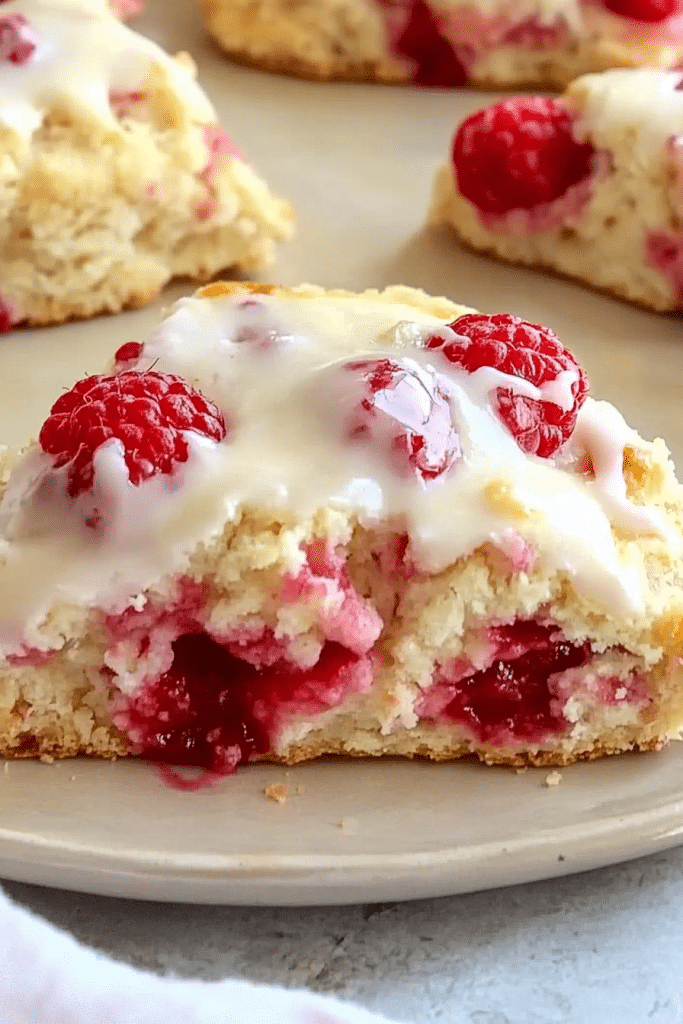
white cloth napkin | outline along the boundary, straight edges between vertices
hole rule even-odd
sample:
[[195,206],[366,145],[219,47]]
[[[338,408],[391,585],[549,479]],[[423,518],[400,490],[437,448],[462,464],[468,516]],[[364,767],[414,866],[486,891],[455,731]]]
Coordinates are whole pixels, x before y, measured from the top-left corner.
[[75,939],[12,903],[0,889],[0,1024],[389,1024],[385,1018],[335,1000],[301,991],[258,985],[240,981],[207,982],[158,977],[111,960],[78,944]]

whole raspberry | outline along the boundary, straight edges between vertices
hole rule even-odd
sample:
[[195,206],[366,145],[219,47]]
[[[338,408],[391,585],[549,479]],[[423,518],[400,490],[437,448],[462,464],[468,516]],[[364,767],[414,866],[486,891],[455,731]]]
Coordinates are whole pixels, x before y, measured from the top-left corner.
[[437,335],[427,340],[426,348],[441,349],[448,360],[471,373],[482,367],[491,367],[503,373],[521,378],[538,388],[550,383],[566,370],[575,376],[569,387],[572,399],[568,409],[548,400],[540,400],[517,394],[511,388],[497,387],[495,393],[500,417],[523,451],[546,458],[551,457],[570,438],[575,426],[578,412],[588,393],[588,382],[584,371],[550,328],[529,323],[511,314],[469,314],[459,318],[448,326],[460,337],[447,341]]
[[38,38],[24,16],[18,13],[0,17],[0,61],[7,61],[17,64],[24,64],[31,58],[38,45]]
[[355,443],[369,443],[383,451],[399,475],[419,476],[424,480],[431,480],[445,473],[461,455],[460,440],[452,422],[451,410],[447,395],[441,390],[430,372],[409,365],[402,361],[381,358],[356,361],[345,364],[343,370],[356,376],[359,387],[359,400],[352,409],[345,423],[347,437]]
[[560,198],[573,186],[590,175],[594,150],[591,145],[577,143],[572,136],[573,118],[560,99],[536,97],[514,97],[488,107],[470,116],[460,127],[453,141],[452,156],[460,192],[483,213],[501,216],[518,209],[527,210]]
[[678,0],[604,0],[605,7],[613,13],[632,20],[654,24],[665,20],[673,15],[678,7]]
[[113,438],[120,440],[131,483],[136,485],[156,474],[171,474],[177,466],[187,460],[189,452],[184,432],[194,432],[219,442],[227,435],[222,415],[215,405],[177,376],[149,371],[142,373],[126,371],[115,375],[95,375],[79,381],[56,401],[40,432],[39,441],[43,450],[54,457],[54,468],[68,466],[68,495],[75,497],[93,486],[93,455],[104,443]]

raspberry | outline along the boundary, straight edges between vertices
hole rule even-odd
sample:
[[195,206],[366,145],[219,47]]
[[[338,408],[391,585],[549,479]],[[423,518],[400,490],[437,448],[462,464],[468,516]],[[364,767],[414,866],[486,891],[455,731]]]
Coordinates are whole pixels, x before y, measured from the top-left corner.
[[514,97],[488,107],[470,116],[460,127],[453,141],[452,156],[460,192],[483,213],[501,216],[518,209],[528,210],[560,198],[573,186],[590,175],[594,150],[590,144],[579,144],[572,136],[573,118],[561,100],[537,97]]
[[128,342],[119,347],[116,352],[114,358],[116,364],[123,364],[136,362],[139,358],[143,349],[143,344],[136,342]]
[[652,24],[664,21],[676,12],[678,5],[678,0],[603,0],[605,7],[614,14],[633,20]]
[[424,480],[431,480],[445,473],[461,455],[460,441],[452,422],[451,411],[447,396],[429,374],[410,367],[401,362],[384,358],[363,360],[345,364],[344,370],[357,375],[362,395],[346,423],[348,437],[355,443],[370,442],[385,450],[390,461],[401,475],[417,475]]
[[132,485],[136,485],[156,474],[171,474],[177,465],[187,460],[189,452],[184,432],[191,431],[220,442],[226,435],[225,423],[218,408],[179,377],[150,371],[143,373],[126,371],[119,374],[91,376],[78,382],[56,401],[40,431],[39,442],[44,451],[54,457],[54,468],[68,466],[68,495],[74,497],[92,488],[94,475],[93,458],[96,451],[111,438],[119,439]]
[[551,330],[540,325],[532,324],[510,314],[468,314],[454,321],[449,327],[460,337],[447,341],[435,335],[426,342],[427,349],[441,349],[448,360],[471,373],[482,367],[491,367],[503,373],[521,378],[538,388],[553,381],[565,370],[577,374],[571,385],[572,404],[568,410],[551,401],[534,399],[515,393],[511,388],[499,387],[495,389],[499,416],[522,450],[546,458],[551,457],[568,440],[574,429],[578,412],[588,394],[588,382],[584,371]]
[[[393,40],[393,47],[397,54],[414,64],[412,78],[415,83],[428,87],[458,87],[466,84],[468,77],[466,67],[452,46],[442,35],[432,9],[424,0],[411,0],[408,17],[401,30]],[[393,6],[390,0],[383,0],[390,13]]]
[[0,61],[7,61],[17,64],[24,64],[31,58],[38,45],[38,38],[23,15],[19,14],[10,14],[0,18]]
[[0,333],[4,333],[10,331],[21,318],[13,304],[4,299],[0,293]]

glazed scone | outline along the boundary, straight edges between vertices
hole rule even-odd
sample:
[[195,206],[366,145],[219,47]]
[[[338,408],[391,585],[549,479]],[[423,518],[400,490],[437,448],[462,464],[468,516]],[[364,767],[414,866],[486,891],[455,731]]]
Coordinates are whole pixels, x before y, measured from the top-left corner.
[[217,775],[253,760],[297,761],[328,753],[456,758],[473,753],[488,763],[554,765],[625,750],[660,748],[683,727],[683,496],[662,441],[644,442],[611,405],[588,398],[586,374],[552,332],[505,314],[487,317],[405,287],[361,293],[219,283],[180,301],[147,341],[120,347],[110,373],[85,379],[58,398],[34,443],[19,457],[8,456],[0,515],[0,752],[7,757],[134,754],[161,762],[198,765]]
[[0,328],[7,330],[18,324],[45,325],[138,306],[152,299],[174,276],[205,280],[231,268],[249,272],[271,262],[274,241],[289,236],[292,224],[291,208],[271,192],[217,122],[215,110],[195,80],[194,65],[185,54],[172,59],[154,43],[127,28],[98,0],[5,0],[0,15]]
[[646,66],[668,68],[683,60],[683,20],[679,0],[476,0],[464,3],[452,0],[216,0],[198,0],[212,35],[232,58],[269,70],[313,78],[415,83],[431,86],[471,85],[485,87],[538,86],[561,89],[579,75],[610,68]]
[[515,97],[473,114],[455,134],[450,160],[437,171],[429,220],[451,225],[464,244],[510,262],[550,269],[655,311],[683,310],[683,77],[682,73],[643,69],[582,76],[558,99]]

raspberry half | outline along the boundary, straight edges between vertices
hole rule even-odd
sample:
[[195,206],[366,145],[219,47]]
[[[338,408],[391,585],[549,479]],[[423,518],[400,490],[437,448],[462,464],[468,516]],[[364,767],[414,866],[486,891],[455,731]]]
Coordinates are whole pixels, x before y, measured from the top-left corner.
[[527,210],[560,198],[573,186],[591,175],[594,148],[590,145],[576,142],[572,134],[573,118],[561,100],[536,97],[514,97],[476,112],[462,124],[454,138],[452,156],[460,192],[482,212],[501,216],[518,209]]
[[38,45],[38,38],[24,16],[20,14],[10,14],[0,18],[0,61],[7,61],[17,64],[24,64],[31,58]]
[[361,396],[346,423],[347,436],[355,443],[370,443],[386,453],[388,460],[400,475],[417,475],[424,480],[432,480],[446,472],[461,455],[460,440],[454,427],[448,398],[430,373],[394,360],[384,358],[356,361],[344,365],[344,370],[357,376]]
[[115,363],[122,366],[129,363],[133,363],[138,361],[143,349],[143,345],[138,342],[127,342],[118,348],[115,354],[114,359]]
[[633,20],[652,24],[664,21],[670,17],[676,12],[678,5],[678,0],[603,0],[606,9],[617,15]]
[[44,451],[54,457],[54,468],[68,466],[68,495],[75,497],[93,487],[93,459],[95,452],[112,437],[120,440],[131,483],[136,485],[157,474],[169,474],[188,458],[189,452],[185,432],[194,432],[219,442],[227,435],[224,419],[215,405],[177,376],[150,371],[143,373],[127,371],[114,375],[98,375],[83,379],[56,401],[40,432],[39,441]]
[[516,393],[510,388],[498,387],[495,391],[498,414],[523,451],[546,458],[556,453],[572,434],[579,410],[588,394],[588,382],[584,371],[551,329],[530,323],[510,314],[468,314],[448,325],[459,337],[448,341],[436,335],[426,341],[427,349],[440,349],[449,361],[472,373],[483,367],[491,367],[509,375],[519,377],[539,388],[553,381],[565,370],[576,375],[570,387],[573,400],[570,408],[564,408],[554,402],[534,399]]

